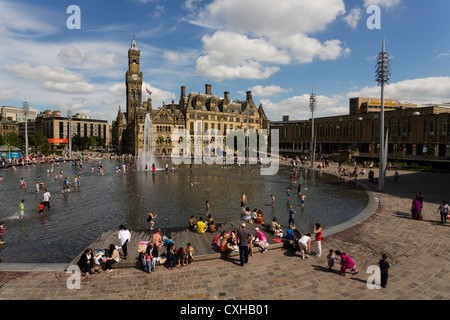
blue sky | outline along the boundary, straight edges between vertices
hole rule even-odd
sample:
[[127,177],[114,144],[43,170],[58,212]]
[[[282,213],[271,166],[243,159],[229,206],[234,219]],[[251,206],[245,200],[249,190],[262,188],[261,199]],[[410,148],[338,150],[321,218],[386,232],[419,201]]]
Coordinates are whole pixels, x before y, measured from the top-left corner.
[[[244,100],[246,90],[251,90],[256,104],[262,103],[270,120],[281,120],[282,115],[290,115],[291,119],[306,119],[310,117],[308,104],[312,86],[317,96],[317,117],[348,114],[348,98],[356,96],[379,97],[379,90],[374,79],[375,57],[380,50],[382,35],[386,37],[386,49],[392,56],[392,81],[385,91],[386,97],[421,104],[450,102],[450,18],[450,2],[446,0],[420,1],[414,0],[136,0],[94,1],[79,0],[63,1],[0,1],[0,104],[20,107],[25,97],[32,108],[41,111],[46,109],[86,113],[94,118],[114,120],[120,104],[125,110],[125,92],[124,79],[127,66],[127,53],[134,33],[141,53],[141,70],[144,74],[144,86],[151,89],[154,109],[179,98],[180,88],[183,84],[188,92],[204,92],[206,83],[211,84],[213,93],[221,97],[228,90],[232,100]],[[66,22],[71,15],[65,12],[70,4],[79,6],[81,14],[81,29],[68,30]],[[381,29],[368,29],[366,22],[372,14],[365,11],[371,4],[380,7]]]

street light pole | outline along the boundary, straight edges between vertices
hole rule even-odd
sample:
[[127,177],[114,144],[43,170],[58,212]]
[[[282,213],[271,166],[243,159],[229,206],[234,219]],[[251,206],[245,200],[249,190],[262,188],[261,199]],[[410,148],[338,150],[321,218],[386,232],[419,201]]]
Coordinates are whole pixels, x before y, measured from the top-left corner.
[[28,140],[27,123],[27,117],[29,109],[29,105],[27,101],[26,102],[26,98],[25,101],[23,103],[23,110],[25,118],[25,142],[26,152],[25,150],[26,158],[26,162],[27,162],[29,158],[28,157]]
[[314,93],[314,88],[310,96],[310,108],[312,115],[311,137],[311,168],[314,168],[315,150],[314,128],[314,112],[316,108],[316,96]]
[[246,147],[246,151],[247,155],[246,162],[248,161],[248,164],[250,164],[249,159],[249,125],[249,100],[247,100],[246,115],[247,126],[246,139],[247,146]]
[[377,57],[376,76],[376,80],[381,87],[381,100],[380,123],[380,138],[379,161],[379,191],[382,192],[384,191],[384,186],[386,170],[386,163],[385,159],[387,159],[385,153],[388,146],[385,143],[384,138],[385,134],[384,127],[384,84],[387,84],[390,79],[391,72],[390,71],[390,56],[385,50],[385,40],[383,35],[382,50]]

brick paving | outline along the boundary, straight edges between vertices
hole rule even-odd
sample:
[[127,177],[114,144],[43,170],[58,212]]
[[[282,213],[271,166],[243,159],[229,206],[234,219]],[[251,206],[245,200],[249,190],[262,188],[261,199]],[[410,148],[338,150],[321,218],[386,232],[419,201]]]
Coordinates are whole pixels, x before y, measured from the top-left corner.
[[[244,267],[239,266],[238,256],[228,260],[216,259],[195,262],[189,266],[170,271],[163,267],[158,267],[154,273],[149,274],[134,268],[118,269],[111,272],[82,277],[80,289],[68,289],[67,282],[70,275],[64,272],[0,272],[0,299],[5,300],[148,300],[220,300],[231,299],[242,300],[446,300],[450,299],[450,265],[448,257],[449,248],[450,222],[445,225],[440,224],[439,215],[436,211],[441,200],[450,201],[449,175],[441,174],[402,171],[399,185],[393,182],[393,171],[388,171],[385,193],[378,193],[379,201],[378,209],[366,220],[338,233],[325,237],[322,243],[322,258],[314,257],[314,243],[312,243],[312,253],[309,259],[302,260],[298,254],[285,249],[270,250],[265,254],[256,253]],[[370,274],[366,273],[367,267],[378,264],[382,253],[388,254],[391,266],[388,285],[385,289],[368,289],[366,282]],[[329,272],[326,262],[326,254],[330,248],[345,251],[355,261],[359,274],[340,276],[337,265]],[[413,195],[420,191],[424,192],[424,221],[411,220],[409,211]],[[336,166],[332,165],[324,170],[336,175]],[[363,177],[360,182],[371,187]]]

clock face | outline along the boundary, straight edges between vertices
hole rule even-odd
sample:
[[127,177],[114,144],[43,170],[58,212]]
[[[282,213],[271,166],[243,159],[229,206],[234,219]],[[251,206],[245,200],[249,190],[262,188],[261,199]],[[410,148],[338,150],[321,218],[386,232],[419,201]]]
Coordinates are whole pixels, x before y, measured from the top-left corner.
[[133,81],[134,80],[138,80],[139,79],[138,75],[134,74],[132,76]]

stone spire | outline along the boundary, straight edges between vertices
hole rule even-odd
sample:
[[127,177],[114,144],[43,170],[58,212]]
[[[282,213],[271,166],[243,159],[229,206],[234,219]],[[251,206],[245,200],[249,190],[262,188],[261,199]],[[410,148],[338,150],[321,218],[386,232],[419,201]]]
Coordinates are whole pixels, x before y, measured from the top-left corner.
[[137,45],[135,40],[135,36],[133,33],[133,40],[131,45],[131,49],[137,51],[138,49],[137,50]]

